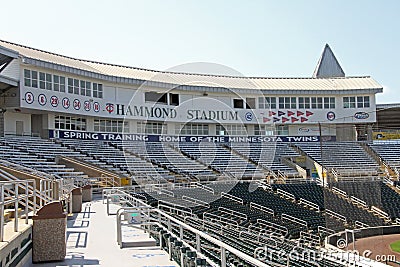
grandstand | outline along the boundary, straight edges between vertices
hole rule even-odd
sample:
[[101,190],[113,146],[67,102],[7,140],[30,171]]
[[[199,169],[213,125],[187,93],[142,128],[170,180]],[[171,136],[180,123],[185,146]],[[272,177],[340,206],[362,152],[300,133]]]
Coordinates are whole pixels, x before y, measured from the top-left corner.
[[[51,205],[57,202],[75,221],[93,213],[81,209],[99,208],[109,216],[103,220],[116,226],[118,252],[138,244],[147,248],[151,246],[179,266],[385,266],[367,259],[342,258],[338,255],[345,250],[338,243],[345,236],[346,246],[356,240],[349,240],[347,233],[397,232],[400,223],[399,144],[392,142],[373,142],[371,133],[362,132],[376,122],[375,94],[382,92],[382,86],[368,76],[352,77],[346,76],[329,46],[325,48],[312,78],[290,78],[242,77],[162,72],[76,59],[0,40],[0,133],[0,242],[0,266],[13,266],[37,260],[37,242],[31,233],[36,230],[32,221]],[[139,231],[137,235],[146,235],[146,241],[126,240],[130,231]],[[67,264],[85,264],[76,259],[67,258]],[[130,254],[127,264],[139,267]],[[105,234],[114,233],[113,229],[100,228]],[[91,196],[87,204],[81,205],[84,197]],[[90,202],[92,196],[100,198],[100,193],[103,199]],[[24,233],[18,226],[23,221]],[[58,240],[53,247],[64,244]],[[115,244],[101,244],[106,248]]]

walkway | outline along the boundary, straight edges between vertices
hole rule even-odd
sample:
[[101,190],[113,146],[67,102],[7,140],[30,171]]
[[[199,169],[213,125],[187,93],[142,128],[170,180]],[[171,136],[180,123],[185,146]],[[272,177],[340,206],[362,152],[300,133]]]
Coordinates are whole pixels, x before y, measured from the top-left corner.
[[[169,261],[167,253],[157,247],[135,248],[128,248],[120,249],[116,241],[116,216],[107,216],[106,209],[106,205],[102,203],[100,198],[89,203],[83,203],[82,212],[74,215],[73,220],[68,220],[67,235],[67,256],[63,262],[55,262],[43,264],[35,264],[32,266],[42,266],[46,267],[61,266],[88,266],[149,267],[175,267],[179,266],[173,261]],[[148,240],[149,236],[140,230],[128,229],[124,229],[123,234],[123,239],[131,241],[134,240]],[[115,210],[119,207],[113,207]]]

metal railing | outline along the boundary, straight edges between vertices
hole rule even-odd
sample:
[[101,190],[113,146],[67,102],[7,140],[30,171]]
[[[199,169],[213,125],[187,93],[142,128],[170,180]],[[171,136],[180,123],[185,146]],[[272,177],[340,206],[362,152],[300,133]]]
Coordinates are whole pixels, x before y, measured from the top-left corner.
[[[159,218],[158,220],[150,222],[154,225],[164,228],[160,221],[166,222],[168,231],[174,235],[171,230],[172,228],[172,224],[176,225],[181,229],[180,232],[187,231],[191,233],[195,236],[196,248],[194,248],[199,255],[201,255],[201,239],[203,239],[219,248],[220,251],[221,267],[227,267],[227,251],[231,255],[233,254],[240,259],[253,265],[259,267],[268,267],[273,263],[266,264],[255,258],[248,255],[241,251],[203,232],[198,230],[187,224],[157,209],[153,208],[142,201],[131,196],[121,190],[117,190],[114,194],[107,194],[107,211],[109,211],[110,200],[114,197],[117,196],[129,201],[129,204],[134,208],[122,208],[117,211],[117,241],[120,246],[122,245],[122,220],[121,218],[125,211],[135,210],[137,212],[141,212],[143,209],[143,214],[147,214],[147,217]],[[217,266],[216,263],[210,260],[206,257],[203,257],[213,266]],[[276,266],[282,266],[284,265],[274,264]],[[183,235],[179,238],[183,239]]]
[[32,211],[36,214],[36,205],[34,205],[30,208],[28,204],[30,199],[34,203],[36,203],[36,191],[34,190],[29,194],[29,187],[31,184],[35,189],[35,180],[25,180],[23,181],[0,181],[0,242],[4,242],[5,222],[5,211],[7,207],[13,207],[14,219],[14,232],[18,232],[19,224],[19,206],[23,206],[26,208],[24,210],[25,224],[28,224],[29,216],[29,212]]

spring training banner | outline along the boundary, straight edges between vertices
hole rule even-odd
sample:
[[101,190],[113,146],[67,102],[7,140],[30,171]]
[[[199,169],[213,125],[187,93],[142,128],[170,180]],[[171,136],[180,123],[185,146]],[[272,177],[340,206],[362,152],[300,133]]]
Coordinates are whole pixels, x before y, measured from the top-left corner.
[[[209,142],[220,143],[239,142],[252,143],[275,142],[289,143],[290,142],[320,142],[319,136],[183,136],[161,135],[146,135],[138,134],[116,133],[104,133],[88,132],[76,131],[54,130],[49,130],[49,138],[66,139],[92,140],[113,141],[132,141],[155,142]],[[330,141],[336,141],[336,136],[323,136],[321,140],[325,142]]]

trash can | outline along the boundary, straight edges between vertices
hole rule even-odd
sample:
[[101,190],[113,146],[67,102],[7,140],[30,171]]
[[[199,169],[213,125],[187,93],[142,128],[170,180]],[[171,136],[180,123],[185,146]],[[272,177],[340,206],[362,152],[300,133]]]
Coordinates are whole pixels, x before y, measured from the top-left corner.
[[76,188],[72,190],[72,213],[77,213],[81,212],[82,208],[82,189],[80,188]]
[[86,185],[82,187],[82,202],[88,202],[92,201],[92,189],[91,185]]
[[33,263],[47,262],[52,261],[63,261],[66,255],[66,226],[67,222],[66,217],[67,215],[64,211],[61,202],[52,202],[42,207],[33,218],[32,237],[33,244],[32,247],[32,259]]

